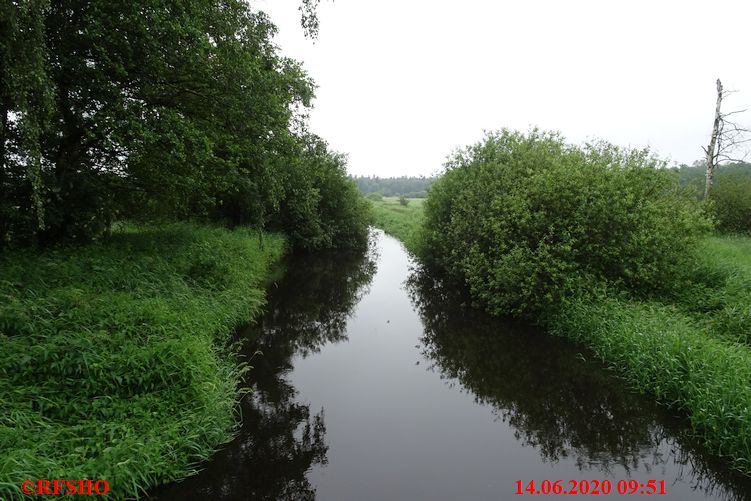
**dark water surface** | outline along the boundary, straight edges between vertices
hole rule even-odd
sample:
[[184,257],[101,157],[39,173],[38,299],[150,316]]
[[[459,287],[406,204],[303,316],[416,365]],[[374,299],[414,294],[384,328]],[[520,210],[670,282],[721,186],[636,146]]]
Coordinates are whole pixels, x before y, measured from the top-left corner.
[[[248,380],[254,391],[242,403],[243,424],[237,438],[214,456],[199,475],[151,492],[153,499],[172,500],[240,499],[403,500],[483,500],[573,498],[577,496],[516,495],[516,480],[535,480],[538,490],[543,480],[576,479],[611,480],[613,494],[579,497],[650,499],[748,499],[751,483],[702,451],[690,438],[686,424],[647,398],[629,393],[624,385],[579,347],[519,324],[493,319],[463,306],[460,300],[411,268],[411,261],[399,242],[377,231],[373,253],[360,259],[337,256],[292,259],[285,277],[270,291],[268,311],[260,326],[248,329],[246,353],[264,352],[252,359]],[[616,495],[618,479],[642,482],[665,480],[666,495]]]

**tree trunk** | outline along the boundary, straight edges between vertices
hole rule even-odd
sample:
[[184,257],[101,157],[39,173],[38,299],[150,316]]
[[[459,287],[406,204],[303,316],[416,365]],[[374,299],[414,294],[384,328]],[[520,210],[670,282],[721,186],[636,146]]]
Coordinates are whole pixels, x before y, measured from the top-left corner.
[[4,190],[5,173],[9,166],[6,163],[6,145],[9,140],[8,127],[8,115],[10,108],[10,106],[6,99],[2,99],[2,104],[0,104],[0,190]]
[[723,95],[723,88],[720,79],[717,79],[717,98],[714,122],[709,145],[706,150],[706,167],[707,165],[704,199],[708,199],[712,188],[717,158],[716,150],[720,132],[721,114],[721,103]]
[[10,167],[6,162],[6,145],[9,140],[8,127],[8,115],[10,107],[7,100],[4,95],[0,105],[0,250],[4,246],[6,238],[8,234],[10,225],[8,212],[13,204],[10,199],[10,186],[6,187],[6,171]]

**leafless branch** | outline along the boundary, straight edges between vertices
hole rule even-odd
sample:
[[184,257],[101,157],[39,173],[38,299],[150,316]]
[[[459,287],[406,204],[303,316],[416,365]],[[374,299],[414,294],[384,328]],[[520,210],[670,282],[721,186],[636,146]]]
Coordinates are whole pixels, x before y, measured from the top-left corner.
[[718,156],[718,160],[741,163],[746,161],[748,158],[748,153],[747,153],[741,158],[737,158],[728,156],[723,154]]
[[722,113],[721,116],[723,119],[728,116],[735,114],[743,113],[747,111],[747,109],[743,109],[741,110],[737,110],[730,112],[726,113]]

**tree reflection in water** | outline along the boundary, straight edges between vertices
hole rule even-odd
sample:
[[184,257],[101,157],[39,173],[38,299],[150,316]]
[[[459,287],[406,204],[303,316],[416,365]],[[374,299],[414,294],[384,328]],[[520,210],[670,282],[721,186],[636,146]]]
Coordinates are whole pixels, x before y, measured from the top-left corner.
[[[447,287],[421,270],[415,270],[407,282],[408,291],[424,325],[424,354],[440,377],[472,394],[477,402],[491,406],[498,417],[513,426],[517,440],[537,450],[545,461],[554,463],[571,457],[580,469],[624,478],[624,474],[653,473],[688,482],[695,489],[727,499],[745,499],[744,492],[751,492],[749,479],[729,470],[721,462],[705,453],[692,438],[685,422],[675,417],[647,397],[629,392],[625,384],[595,361],[589,360],[590,354],[566,340],[549,336],[539,330],[515,321],[494,318],[468,306],[469,302],[456,287]],[[673,477],[665,472],[666,468],[674,472]]]
[[296,401],[297,391],[287,380],[295,356],[306,356],[319,351],[325,344],[346,341],[346,322],[372,279],[376,269],[375,251],[372,245],[368,252],[359,255],[294,256],[287,260],[285,273],[280,281],[269,288],[267,312],[259,323],[240,332],[240,338],[247,340],[242,352],[253,366],[246,378],[252,391],[241,401],[242,425],[235,440],[216,453],[200,474],[153,491],[153,499],[197,500],[212,499],[306,500],[315,498],[315,490],[306,477],[306,472],[315,464],[326,464],[327,446],[325,442],[326,429],[323,410],[313,414],[308,405]]

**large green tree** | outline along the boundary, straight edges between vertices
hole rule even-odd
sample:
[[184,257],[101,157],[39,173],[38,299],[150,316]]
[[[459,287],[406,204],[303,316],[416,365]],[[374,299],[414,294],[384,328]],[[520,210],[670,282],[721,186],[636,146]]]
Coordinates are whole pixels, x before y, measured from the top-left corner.
[[[305,189],[313,198],[316,184],[293,185],[312,176],[299,174],[308,146],[304,131],[304,110],[312,100],[314,85],[298,62],[282,57],[273,41],[276,28],[264,13],[251,10],[242,0],[139,0],[132,2],[110,2],[102,0],[65,0],[48,3],[37,0],[4,6],[1,59],[11,70],[1,77],[3,167],[0,182],[4,193],[0,229],[5,244],[33,240],[50,243],[68,239],[93,239],[105,233],[117,218],[162,218],[211,217],[233,224],[251,224],[261,227],[279,218],[287,198]],[[317,225],[316,217],[297,223]],[[365,232],[363,220],[356,231]]]
[[[266,169],[281,149],[274,143],[287,136],[292,102],[307,103],[312,95],[311,85],[297,65],[278,56],[271,39],[275,29],[264,14],[249,12],[243,2],[203,0],[181,1],[99,2],[79,1],[57,3],[48,17],[47,32],[60,128],[49,142],[54,165],[53,183],[57,188],[54,228],[63,234],[97,234],[101,228],[70,228],[90,220],[106,226],[118,212],[117,200],[135,200],[133,206],[176,215],[204,213],[221,193],[237,191],[243,177],[260,186],[257,191],[273,199],[275,192]],[[127,190],[130,198],[118,197],[118,190]]]

